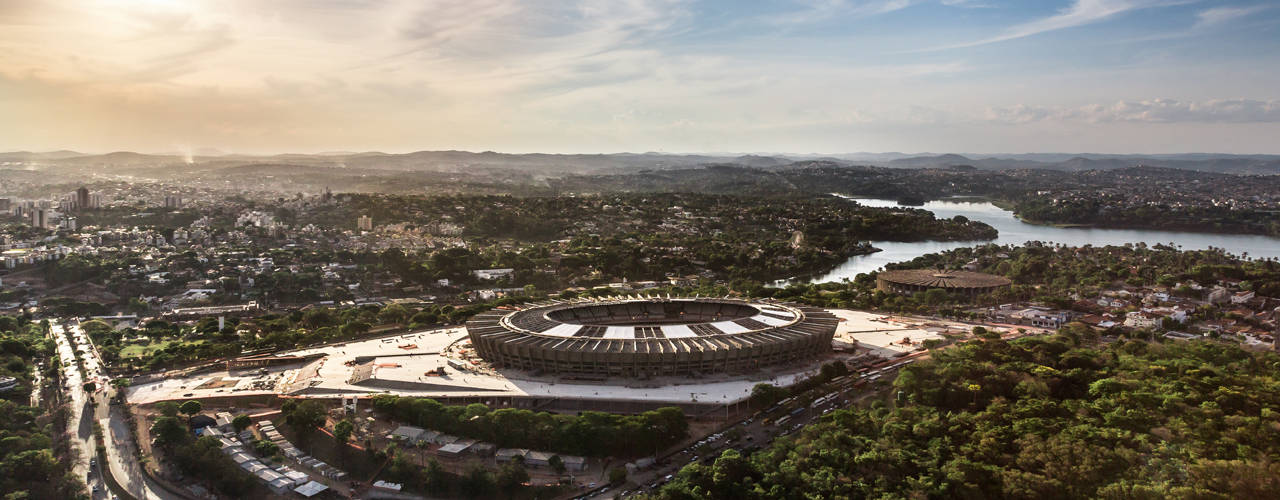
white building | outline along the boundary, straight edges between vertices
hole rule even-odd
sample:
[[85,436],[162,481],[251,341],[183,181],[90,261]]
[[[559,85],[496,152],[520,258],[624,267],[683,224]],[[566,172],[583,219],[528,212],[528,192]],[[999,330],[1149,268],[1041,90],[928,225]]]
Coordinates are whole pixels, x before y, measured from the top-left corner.
[[1247,302],[1251,300],[1255,297],[1255,292],[1251,291],[1242,291],[1236,293],[1232,295],[1230,301],[1234,304],[1242,304]]
[[476,270],[472,271],[473,275],[482,280],[494,280],[510,276],[514,271],[514,269],[508,268],[501,268],[499,269],[492,269]]
[[1125,326],[1133,328],[1154,328],[1159,326],[1161,320],[1160,316],[1148,312],[1140,311],[1126,313],[1126,318],[1124,322]]

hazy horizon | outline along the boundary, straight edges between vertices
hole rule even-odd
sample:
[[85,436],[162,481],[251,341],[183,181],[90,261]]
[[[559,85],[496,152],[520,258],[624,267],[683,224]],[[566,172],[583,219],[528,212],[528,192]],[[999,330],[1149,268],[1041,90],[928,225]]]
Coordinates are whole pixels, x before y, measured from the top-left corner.
[[54,0],[0,4],[0,150],[187,151],[210,148],[250,155],[342,150],[399,152],[445,150],[575,153],[721,151],[959,151],[1090,152],[1100,154],[1280,154],[1280,14],[1280,6],[1251,0],[1062,0],[1035,2],[1000,0],[803,0],[745,4],[725,1],[661,0],[533,2],[509,0],[460,2],[379,0],[280,1]]
[[402,155],[420,153],[459,152],[473,154],[492,153],[506,155],[650,155],[727,157],[750,156],[768,156],[792,158],[815,158],[826,157],[839,158],[863,156],[900,156],[906,158],[951,155],[958,155],[973,159],[1029,156],[1150,156],[1187,156],[1198,155],[1224,157],[1241,156],[1280,156],[1280,153],[1233,153],[1198,151],[1176,152],[1123,152],[1067,151],[983,152],[928,151],[872,151],[824,152],[744,151],[556,151],[558,152],[448,149],[359,150],[275,151],[253,152],[225,151],[214,148],[199,148],[189,151],[151,151],[109,150],[89,151],[66,148],[45,150],[16,149],[0,151],[0,154],[28,153],[33,154],[73,153],[85,156],[98,156],[121,153],[155,156],[180,156],[205,157],[239,156],[260,157],[295,155],[306,156],[331,156],[370,154]]

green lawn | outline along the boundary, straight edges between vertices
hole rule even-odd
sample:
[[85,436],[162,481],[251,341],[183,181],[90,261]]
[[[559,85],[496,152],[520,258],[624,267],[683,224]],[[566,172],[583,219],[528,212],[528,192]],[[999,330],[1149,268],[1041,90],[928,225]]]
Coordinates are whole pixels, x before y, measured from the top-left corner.
[[[148,356],[153,352],[167,347],[173,344],[180,344],[185,342],[178,340],[163,340],[161,341],[153,341],[147,344],[131,344],[121,350],[120,355],[121,358],[140,358]],[[199,344],[205,342],[204,340],[199,340],[185,343],[192,344]]]

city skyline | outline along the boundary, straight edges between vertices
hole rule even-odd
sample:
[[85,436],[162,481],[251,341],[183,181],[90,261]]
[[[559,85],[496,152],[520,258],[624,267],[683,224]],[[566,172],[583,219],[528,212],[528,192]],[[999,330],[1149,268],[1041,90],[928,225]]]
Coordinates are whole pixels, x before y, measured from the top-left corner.
[[1279,8],[1259,1],[1086,0],[1043,2],[962,1],[816,1],[755,3],[660,1],[539,3],[498,0],[461,4],[378,1],[278,2],[170,2],[158,0],[0,4],[0,111],[6,115],[0,150],[196,152],[209,148],[238,153],[449,150],[564,153],[621,151],[831,153],[900,151],[915,152],[1280,153],[1272,138],[1280,131]]

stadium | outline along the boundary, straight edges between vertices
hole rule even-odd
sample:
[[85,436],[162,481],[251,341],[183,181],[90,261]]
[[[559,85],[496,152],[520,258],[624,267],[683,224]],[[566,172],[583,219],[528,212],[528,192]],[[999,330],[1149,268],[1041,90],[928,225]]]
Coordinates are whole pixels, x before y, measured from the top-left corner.
[[733,299],[632,297],[542,302],[524,305],[517,309],[494,309],[477,315],[465,325],[477,355],[496,366],[582,377],[626,376],[642,378],[660,376],[751,372],[765,367],[810,360],[831,350],[831,342],[839,320],[823,309],[787,303]]
[[877,288],[884,291],[905,294],[911,294],[932,289],[938,289],[973,296],[994,292],[999,289],[1009,287],[1012,281],[1000,276],[976,272],[921,269],[897,270],[879,272],[877,276]]

